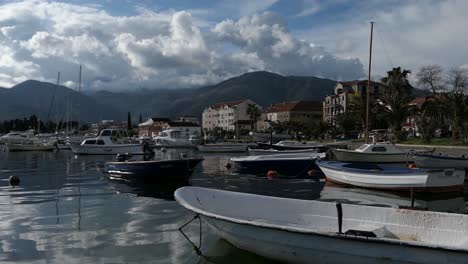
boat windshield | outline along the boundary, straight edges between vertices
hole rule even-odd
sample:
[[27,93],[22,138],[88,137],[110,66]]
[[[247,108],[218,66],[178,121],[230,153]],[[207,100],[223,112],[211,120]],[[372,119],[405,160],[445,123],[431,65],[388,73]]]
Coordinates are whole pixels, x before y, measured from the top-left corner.
[[357,148],[357,150],[361,150],[361,151],[366,149],[368,146],[367,144],[365,144],[361,145],[361,146]]
[[111,136],[111,131],[109,130],[105,130],[101,132],[101,136]]

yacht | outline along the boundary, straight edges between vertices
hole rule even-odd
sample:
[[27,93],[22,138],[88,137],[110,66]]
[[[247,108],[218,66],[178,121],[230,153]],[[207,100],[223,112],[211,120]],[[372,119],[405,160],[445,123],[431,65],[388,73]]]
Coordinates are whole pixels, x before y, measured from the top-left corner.
[[88,138],[84,140],[79,146],[71,146],[72,150],[75,154],[86,155],[114,155],[122,153],[135,154],[144,154],[144,146],[140,144],[136,144],[131,142],[126,131],[119,129],[103,129],[97,137]]
[[195,148],[198,142],[197,141],[195,136],[193,135],[189,137],[185,136],[179,129],[168,129],[161,132],[160,132],[158,136],[154,137],[156,147],[161,147],[184,148]]
[[4,136],[0,137],[0,142],[4,144],[10,143],[11,144],[21,144],[27,141],[30,141],[34,139],[34,130],[28,130],[26,131],[12,131]]

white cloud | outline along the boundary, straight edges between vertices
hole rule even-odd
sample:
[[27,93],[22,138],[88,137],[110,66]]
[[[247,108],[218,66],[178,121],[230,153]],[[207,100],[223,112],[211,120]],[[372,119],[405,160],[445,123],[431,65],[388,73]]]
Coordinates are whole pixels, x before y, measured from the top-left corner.
[[357,3],[355,8],[345,14],[338,14],[335,22],[311,29],[295,33],[306,39],[314,38],[317,43],[326,44],[336,48],[331,51],[341,57],[350,56],[360,58],[366,69],[368,59],[370,26],[367,21],[375,21],[372,71],[377,75],[384,75],[391,67],[401,66],[416,72],[422,65],[439,64],[447,68],[468,63],[468,53],[465,52],[468,41],[468,35],[461,33],[468,20],[466,13],[468,9],[468,1],[395,1],[385,6],[377,6],[377,2],[364,2],[370,5],[366,10],[364,3]]
[[237,3],[223,2],[224,10],[235,9],[244,16],[237,20],[226,19],[215,24],[203,23],[199,17],[193,17],[190,12],[169,10],[155,12],[141,7],[136,8],[136,14],[131,16],[112,16],[99,6],[74,5],[65,3],[29,0],[31,1],[13,2],[0,5],[0,78],[0,84],[16,84],[16,80],[24,80],[30,78],[54,82],[57,71],[70,86],[76,81],[79,64],[83,65],[83,89],[128,89],[137,87],[160,88],[188,87],[209,84],[249,71],[266,70],[289,75],[314,75],[332,78],[356,78],[363,75],[362,65],[357,58],[346,59],[336,57],[324,48],[309,41],[300,40],[290,33],[286,22],[283,17],[269,12],[257,13],[272,6],[276,0]]

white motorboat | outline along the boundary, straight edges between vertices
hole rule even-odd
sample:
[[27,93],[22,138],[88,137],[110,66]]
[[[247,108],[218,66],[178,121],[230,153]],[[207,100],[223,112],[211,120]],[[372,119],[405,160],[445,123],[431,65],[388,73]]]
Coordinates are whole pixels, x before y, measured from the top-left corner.
[[213,143],[215,144],[210,144],[198,145],[197,147],[198,151],[203,152],[217,153],[230,152],[246,152],[248,148],[249,144],[237,143]]
[[240,248],[268,258],[289,263],[377,263],[381,261],[386,263],[457,264],[466,263],[468,256],[468,215],[367,206],[282,198],[195,187],[182,187],[175,191],[175,200],[184,207],[200,216],[221,238]]
[[160,132],[158,136],[154,137],[155,144],[157,147],[182,148],[195,148],[196,144],[192,141],[191,142],[190,137],[186,137],[179,129],[168,129]]
[[388,142],[378,142],[380,143],[364,144],[354,150],[338,149],[331,149],[334,155],[338,161],[350,162],[364,162],[387,163],[402,163],[413,160],[412,157],[411,152],[399,149],[395,145]]
[[72,146],[72,150],[75,154],[86,155],[114,155],[122,153],[135,154],[144,154],[144,146],[139,144],[135,144],[128,140],[128,135],[127,137],[126,131],[118,129],[103,129],[97,137],[85,139],[79,146]]
[[[399,208],[410,208],[412,204],[411,196],[393,192],[387,192],[361,188],[345,187],[332,184],[328,183],[327,182],[320,193],[320,201],[349,203],[354,204],[376,206],[381,206]],[[414,208],[425,210],[434,211],[458,213],[466,213],[466,208],[463,194],[459,193],[440,193],[442,194],[420,195],[415,195],[413,203]]]
[[28,130],[26,131],[12,131],[4,136],[0,137],[0,142],[4,144],[10,143],[11,144],[21,144],[27,141],[30,141],[34,139],[34,130]]
[[234,157],[230,158],[231,161],[236,163],[239,168],[239,172],[243,173],[252,174],[267,175],[268,171],[272,170],[283,176],[306,176],[310,170],[316,170],[318,169],[315,163],[317,158],[324,158],[326,154],[324,153],[312,153],[308,154],[304,153],[297,153],[295,154],[288,154],[266,155],[250,156]]
[[415,154],[413,156],[415,163],[417,167],[428,168],[451,168],[468,169],[468,157],[463,156],[461,157],[456,157],[444,155],[424,154]]
[[249,148],[248,150],[250,154],[255,155],[270,155],[285,154],[289,154],[308,153],[316,153],[319,151],[316,149],[307,149],[289,150],[285,150],[267,149],[261,149]]
[[463,184],[465,176],[465,171],[457,169],[415,169],[385,165],[380,165],[369,163],[351,163],[332,161],[317,161],[316,163],[325,175],[327,181],[335,183],[355,186],[376,189],[399,190],[409,190],[431,192],[446,192],[463,190]]
[[272,148],[278,150],[299,150],[316,148],[322,148],[325,146],[324,145],[314,141],[302,141],[288,140],[284,140],[272,145],[271,145],[263,143],[258,143],[259,146],[263,147]]

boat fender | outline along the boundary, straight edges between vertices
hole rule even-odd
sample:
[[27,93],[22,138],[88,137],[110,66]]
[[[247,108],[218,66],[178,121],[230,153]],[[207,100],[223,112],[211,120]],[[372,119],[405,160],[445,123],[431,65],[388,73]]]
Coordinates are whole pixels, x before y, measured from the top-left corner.
[[312,177],[318,177],[319,175],[319,171],[315,170],[309,170],[308,173],[309,176]]
[[416,164],[412,163],[410,163],[409,165],[408,163],[408,168],[413,169],[414,169],[416,168]]
[[268,180],[271,180],[278,179],[278,174],[277,172],[273,170],[269,170],[267,174]]
[[229,168],[230,170],[232,166],[231,163],[226,163],[225,166],[225,168],[229,170]]
[[343,234],[342,231],[342,226],[343,214],[342,205],[341,203],[337,203],[336,206],[337,212],[338,228],[338,234]]
[[9,177],[9,182],[10,186],[14,187],[18,185],[19,185],[20,181],[20,178],[17,176],[13,175]]

